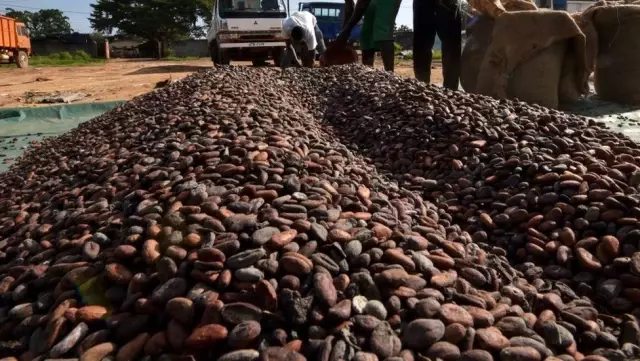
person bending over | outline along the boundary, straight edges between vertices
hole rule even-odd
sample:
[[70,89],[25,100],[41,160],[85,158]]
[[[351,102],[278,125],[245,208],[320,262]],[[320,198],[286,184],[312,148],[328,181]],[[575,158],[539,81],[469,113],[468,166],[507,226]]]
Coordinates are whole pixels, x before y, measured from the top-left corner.
[[338,45],[345,45],[347,42],[353,29],[364,16],[364,19],[361,31],[360,44],[362,51],[362,61],[365,66],[373,66],[376,52],[380,50],[385,70],[392,72],[394,71],[394,42],[393,33],[395,25],[395,21],[400,7],[401,0],[358,0],[352,15],[337,38],[336,41]]
[[[292,65],[299,67],[313,67],[316,54],[322,54],[326,49],[322,33],[317,24],[317,20],[315,16],[309,12],[305,11],[299,11],[294,13],[288,18],[283,21],[283,34],[287,41],[287,45],[285,54],[280,65],[283,69]],[[302,58],[301,60],[298,55]]]

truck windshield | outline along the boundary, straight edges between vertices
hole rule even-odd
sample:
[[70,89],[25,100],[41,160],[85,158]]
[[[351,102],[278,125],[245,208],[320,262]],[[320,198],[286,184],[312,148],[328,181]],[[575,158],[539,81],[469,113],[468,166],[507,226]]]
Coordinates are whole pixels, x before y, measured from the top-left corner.
[[327,18],[327,20],[333,19],[336,20],[340,18],[341,16],[341,12],[342,8],[338,7],[312,7],[311,12],[317,17]]
[[220,3],[220,16],[223,18],[286,18],[286,9],[282,0],[222,0]]
[[29,36],[29,32],[27,28],[26,27],[22,25],[18,25],[17,28],[17,32],[19,36]]

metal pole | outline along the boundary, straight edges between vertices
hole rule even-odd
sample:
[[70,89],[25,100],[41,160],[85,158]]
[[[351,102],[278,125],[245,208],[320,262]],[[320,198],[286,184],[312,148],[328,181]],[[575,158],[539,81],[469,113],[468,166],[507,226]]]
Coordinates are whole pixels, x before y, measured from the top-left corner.
[[290,0],[287,0],[287,16],[290,16]]

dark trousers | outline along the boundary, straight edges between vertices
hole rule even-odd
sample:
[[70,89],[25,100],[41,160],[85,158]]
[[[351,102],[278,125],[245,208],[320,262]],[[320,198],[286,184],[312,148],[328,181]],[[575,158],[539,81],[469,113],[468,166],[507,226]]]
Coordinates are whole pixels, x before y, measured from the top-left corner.
[[415,78],[430,84],[432,56],[432,51],[435,41],[436,35],[440,38],[442,46],[442,62],[444,82],[444,87],[451,89],[458,89],[460,73],[462,37],[461,33],[462,27],[460,15],[455,8],[449,8],[442,5],[439,0],[413,0],[414,24],[413,55]]

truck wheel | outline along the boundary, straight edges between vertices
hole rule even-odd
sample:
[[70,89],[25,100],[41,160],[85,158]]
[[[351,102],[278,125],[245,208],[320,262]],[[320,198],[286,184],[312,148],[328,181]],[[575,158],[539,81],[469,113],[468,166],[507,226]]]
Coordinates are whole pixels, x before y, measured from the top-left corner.
[[27,68],[28,66],[28,56],[26,52],[22,51],[18,51],[16,55],[15,56],[15,61],[18,68]]
[[218,56],[217,54],[218,61],[218,65],[229,65],[231,61],[229,52],[219,47],[218,48]]
[[281,65],[281,62],[284,56],[284,54],[285,50],[282,48],[278,48],[280,49],[273,50],[273,54],[272,55],[274,63],[275,66],[278,67]]
[[223,50],[219,48],[218,51],[218,65],[229,65],[231,61],[230,56],[228,52]]
[[251,61],[253,62],[252,63],[253,67],[262,67],[267,65],[266,59],[255,59]]
[[216,42],[212,42],[210,48],[211,58],[214,64],[220,66],[225,65],[229,65],[230,63],[230,57],[227,51],[225,51],[218,46]]
[[215,42],[212,42],[209,47],[211,60],[214,65],[216,65],[218,62],[218,54],[217,47]]

